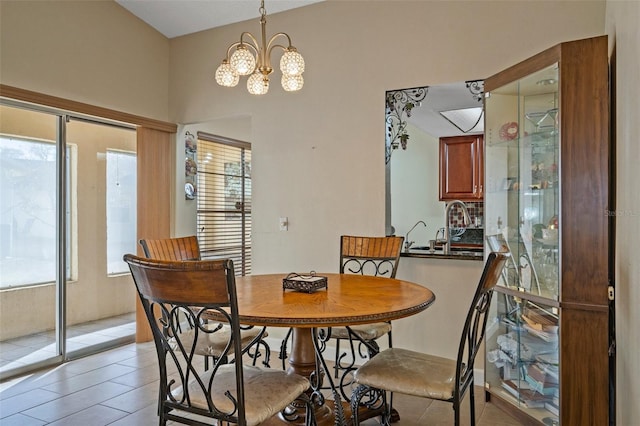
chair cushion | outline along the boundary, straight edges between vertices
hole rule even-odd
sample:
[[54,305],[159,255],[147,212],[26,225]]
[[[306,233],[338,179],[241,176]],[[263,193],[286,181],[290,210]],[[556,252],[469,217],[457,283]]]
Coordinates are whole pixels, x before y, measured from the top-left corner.
[[[217,331],[210,333],[199,331],[195,350],[195,354],[205,356],[220,356],[230,339],[231,335],[231,330],[229,324],[209,323],[204,326],[208,330],[215,330],[220,327]],[[261,328],[241,329],[241,343],[242,347],[246,347],[254,338],[260,334]],[[193,343],[195,332],[193,328],[179,334],[178,337],[182,343],[188,351]],[[175,338],[170,338],[169,344],[173,350],[178,350],[178,345]],[[268,336],[265,330],[264,337]],[[230,353],[233,354],[233,346]]]
[[369,360],[355,372],[355,381],[360,384],[399,393],[447,401],[452,399],[455,383],[456,360],[450,359],[399,348],[391,348],[381,352]]
[[[289,373],[279,370],[269,369],[244,365],[245,414],[248,426],[260,424],[282,410],[309,388],[309,382],[306,378],[294,373]],[[227,390],[236,398],[235,371],[235,364],[225,364],[220,367],[213,380],[211,398],[215,406],[222,412],[229,412],[233,410],[234,405],[225,394]],[[201,386],[194,380],[189,383],[189,390],[192,406],[208,410],[208,405]],[[202,382],[208,384],[213,370],[209,370],[201,376]],[[182,387],[175,389],[173,394],[179,401],[182,396]]]
[[[374,340],[390,332],[392,328],[390,323],[384,322],[367,324],[349,326],[350,329],[359,337],[364,340]],[[350,337],[346,327],[331,327],[331,338],[342,339],[347,339]]]

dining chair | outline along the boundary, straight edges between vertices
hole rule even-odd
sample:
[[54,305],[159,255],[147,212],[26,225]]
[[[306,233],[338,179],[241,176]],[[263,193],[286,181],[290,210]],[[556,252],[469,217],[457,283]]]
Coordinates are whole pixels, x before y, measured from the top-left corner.
[[[201,254],[197,236],[182,237],[159,239],[141,239],[139,242],[143,249],[145,257],[159,260],[178,261],[192,261],[201,260]],[[270,355],[270,347],[264,339],[268,336],[266,327],[258,328],[251,326],[241,325],[241,338],[243,349],[253,360],[254,366],[261,354],[260,347],[264,350],[265,356],[262,364],[269,367]],[[211,322],[205,326],[214,329],[220,329],[219,333],[207,334],[200,334],[200,339],[197,343],[197,349],[196,354],[205,356],[205,369],[208,365],[209,357],[218,357],[226,343],[226,339],[217,337],[223,332],[229,333],[229,326],[218,322]],[[193,327],[183,332],[193,335]]]
[[361,404],[370,407],[384,407],[381,424],[389,426],[390,422],[390,408],[386,401],[386,392],[395,392],[420,397],[445,401],[453,404],[455,426],[460,424],[460,409],[462,401],[467,391],[470,397],[470,414],[471,424],[475,426],[474,384],[473,369],[475,359],[484,338],[487,320],[487,315],[491,302],[494,288],[510,255],[504,252],[490,252],[469,309],[462,331],[456,360],[400,348],[390,348],[382,351],[370,359],[355,372],[354,380],[358,385],[351,400],[351,410],[353,414],[353,425],[359,425],[358,408]]
[[[358,361],[372,356],[379,352],[379,346],[375,340],[388,335],[388,345],[392,348],[392,327],[390,322],[380,322],[378,323],[337,327],[332,327],[326,330],[321,330],[320,336],[326,341],[333,339],[336,343],[336,348],[334,364],[334,377],[339,380],[339,388],[344,398],[348,400],[350,396],[346,392],[351,382],[351,376],[356,367]],[[357,274],[395,278],[397,271],[404,237],[399,236],[376,237],[343,235],[340,240],[339,273]],[[286,343],[288,339],[288,334],[281,348],[281,358],[286,358]],[[341,341],[348,344],[347,350],[341,351]]]
[[[395,278],[399,262],[404,237],[400,236],[374,237],[341,235],[339,272]],[[389,321],[369,324],[330,328],[329,338],[336,340],[336,353],[334,371],[334,377],[338,377],[339,371],[343,372],[342,376],[353,370],[358,356],[364,358],[380,351],[376,340],[385,335],[388,335],[388,345],[392,348],[392,327]],[[348,341],[351,358],[345,365],[344,360],[348,358],[349,354],[340,350],[341,341]]]
[[[225,363],[223,359],[242,352],[237,298],[233,262],[229,259],[194,261],[190,262],[149,259],[128,254],[123,257],[128,264],[152,332],[159,362],[160,380],[158,413],[160,426],[170,421],[195,425],[211,424],[196,420],[194,415],[245,426],[257,425],[281,412],[286,419],[305,419],[305,424],[309,426],[315,423],[311,399],[304,393],[309,387],[309,380],[297,374],[251,365],[244,365],[240,356],[230,363]],[[226,340],[223,350],[209,369],[200,368],[196,354],[200,335],[218,334],[221,330],[205,327],[204,318],[212,316],[229,325],[229,332],[221,333]],[[184,323],[192,324],[193,336],[179,332]],[[175,282],[183,283],[176,287]]]

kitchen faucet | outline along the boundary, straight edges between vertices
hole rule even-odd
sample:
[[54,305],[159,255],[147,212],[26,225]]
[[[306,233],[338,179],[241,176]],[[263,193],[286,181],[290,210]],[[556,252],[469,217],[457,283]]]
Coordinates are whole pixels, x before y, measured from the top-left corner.
[[443,240],[443,254],[450,254],[451,243],[450,228],[450,218],[449,216],[451,208],[455,205],[460,205],[463,211],[463,219],[465,225],[471,225],[471,220],[466,206],[463,201],[458,200],[454,200],[446,204],[445,209],[445,226]]
[[417,225],[422,224],[426,227],[427,226],[425,222],[421,220],[419,220],[407,233],[405,239],[405,251],[408,251],[410,248],[413,243],[414,245],[414,241],[409,241],[409,234],[415,229]]

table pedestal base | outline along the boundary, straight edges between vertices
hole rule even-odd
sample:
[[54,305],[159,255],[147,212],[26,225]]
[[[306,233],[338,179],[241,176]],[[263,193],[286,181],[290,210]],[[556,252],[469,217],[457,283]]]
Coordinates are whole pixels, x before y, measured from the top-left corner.
[[[294,328],[292,335],[292,350],[288,361],[289,365],[288,371],[301,375],[311,380],[316,371],[316,353],[313,341],[312,328]],[[337,425],[335,411],[335,401],[326,399],[324,404],[314,404],[314,409],[316,421],[319,426]],[[301,417],[297,420],[293,421],[287,421],[281,415],[275,416],[264,424],[268,426],[297,425],[305,425],[304,413],[305,407],[302,407],[290,407],[301,413]],[[363,407],[360,412],[360,419],[363,420],[377,416],[382,413],[370,410]],[[341,401],[343,412],[348,424],[351,419],[351,414],[349,401]],[[306,393],[311,396],[313,392],[312,388]],[[318,386],[322,385],[322,377],[320,377]]]
[[[316,415],[316,419],[318,426],[324,426],[335,425],[334,406],[334,400],[327,400],[325,404],[321,406],[317,406]],[[296,421],[287,421],[279,415],[275,416],[263,423],[263,425],[268,426],[301,425],[305,425],[304,413],[302,412],[302,417]],[[362,421],[381,415],[381,412],[377,411],[372,411],[362,407],[360,410],[359,419]],[[343,402],[343,408],[347,422],[346,424],[350,426],[351,418],[351,412],[348,403]]]

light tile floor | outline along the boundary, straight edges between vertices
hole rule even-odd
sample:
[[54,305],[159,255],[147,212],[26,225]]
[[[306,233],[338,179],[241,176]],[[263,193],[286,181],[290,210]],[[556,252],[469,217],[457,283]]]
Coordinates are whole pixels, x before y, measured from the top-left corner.
[[[26,425],[87,425],[142,426],[158,424],[156,401],[158,389],[158,370],[155,350],[152,343],[131,344],[63,364],[59,366],[0,383],[0,422],[1,426]],[[395,394],[394,405],[401,414],[401,420],[395,425],[402,426],[425,425],[453,425],[453,413],[450,404]],[[476,401],[477,424],[481,426],[514,426],[520,423],[494,406],[485,402],[482,388],[477,388]],[[462,410],[464,423],[469,424],[468,405]],[[369,419],[365,425],[378,425],[377,419]],[[271,362],[277,366],[280,361],[276,359]]]
[[[135,313],[121,315],[71,326],[67,329],[67,351],[70,352],[131,335],[132,340],[135,333]],[[0,342],[0,374],[29,364],[45,360],[54,356],[56,352],[54,331],[47,331],[13,339],[5,340]]]

